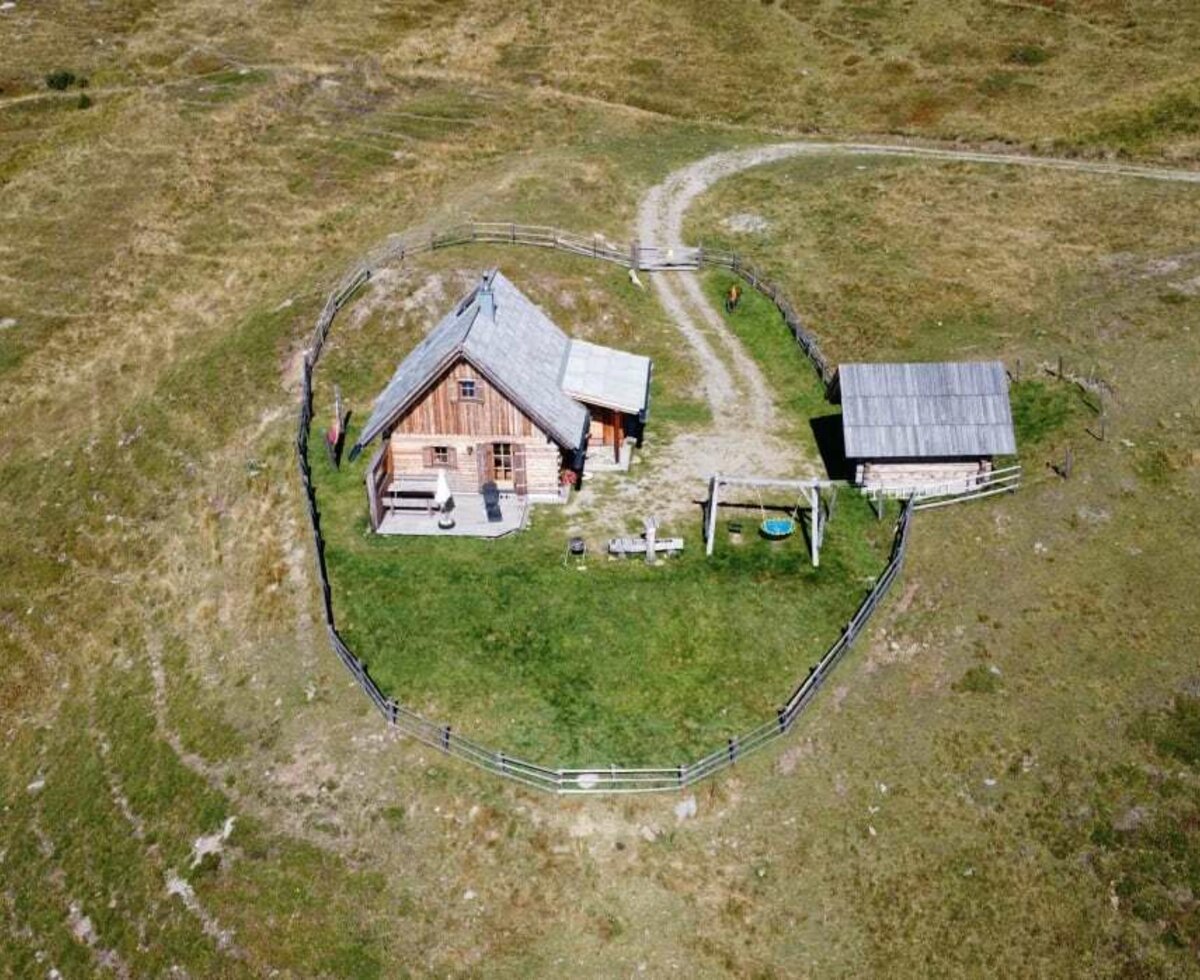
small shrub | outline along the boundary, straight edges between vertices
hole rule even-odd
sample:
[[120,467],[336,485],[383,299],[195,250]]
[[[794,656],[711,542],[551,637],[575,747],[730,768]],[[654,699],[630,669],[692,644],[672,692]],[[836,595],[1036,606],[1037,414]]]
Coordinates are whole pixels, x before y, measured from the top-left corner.
[[45,76],[45,82],[48,88],[58,91],[64,91],[76,82],[76,77],[74,73],[68,70],[62,69],[50,73]]
[[1010,52],[1008,60],[1012,63],[1027,66],[1037,66],[1046,62],[1049,58],[1049,53],[1041,46],[1034,44],[1024,44],[1016,47]]
[[1200,133],[1200,93],[1183,91],[1169,93],[1149,103],[1132,108],[1105,114],[1089,138],[1091,142],[1115,142],[1130,146],[1137,146],[1176,135]]
[[77,109],[85,110],[91,107],[94,101],[85,93],[81,93],[76,103]]
[[1000,678],[987,666],[980,664],[968,669],[961,679],[952,685],[952,689],[959,692],[987,694],[996,692],[1000,687]]
[[1011,390],[1011,404],[1015,431],[1019,447],[1036,445],[1065,425],[1075,410],[1076,401],[1072,391],[1062,385],[1050,385],[1034,379],[1013,383]]
[[1162,447],[1140,452],[1134,463],[1134,470],[1141,479],[1150,485],[1159,486],[1164,486],[1170,483],[1176,467],[1170,454]]
[[380,815],[387,824],[395,829],[400,828],[405,823],[406,813],[404,807],[396,805],[384,807],[380,812]]
[[998,96],[1009,92],[1018,87],[1026,85],[1015,72],[1007,71],[996,71],[986,76],[978,83],[978,88],[981,93],[988,96]]
[[1200,698],[1183,695],[1176,698],[1171,710],[1158,717],[1144,719],[1140,725],[1135,725],[1135,734],[1151,742],[1159,753],[1194,767],[1200,766]]
[[213,876],[218,872],[221,866],[221,858],[219,854],[214,852],[208,852],[202,856],[197,866],[192,870],[191,875],[192,879],[195,880]]

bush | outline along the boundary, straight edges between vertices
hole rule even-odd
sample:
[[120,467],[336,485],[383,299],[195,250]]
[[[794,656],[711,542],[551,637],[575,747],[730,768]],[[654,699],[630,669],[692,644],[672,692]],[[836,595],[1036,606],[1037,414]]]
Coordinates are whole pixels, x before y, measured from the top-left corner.
[[1163,756],[1170,757],[1193,767],[1200,766],[1200,698],[1180,694],[1175,701],[1170,711],[1159,717],[1144,723],[1138,733],[1148,738]]
[[1052,386],[1034,379],[1015,383],[1011,388],[1011,398],[1014,427],[1019,447],[1036,445],[1064,426],[1074,412],[1077,402],[1074,393],[1063,385]]
[[81,93],[77,101],[76,106],[79,109],[87,109],[91,107],[94,101],[85,93]]
[[970,667],[961,679],[952,685],[953,690],[958,692],[981,693],[993,693],[1000,688],[1000,677],[988,667],[981,664]]
[[1049,59],[1049,53],[1039,45],[1031,44],[1024,44],[1013,49],[1010,53],[1008,60],[1013,63],[1028,66],[1034,66],[1041,65]]
[[50,73],[45,76],[45,82],[48,88],[58,91],[64,91],[76,82],[76,77],[74,73],[68,70],[62,69]]

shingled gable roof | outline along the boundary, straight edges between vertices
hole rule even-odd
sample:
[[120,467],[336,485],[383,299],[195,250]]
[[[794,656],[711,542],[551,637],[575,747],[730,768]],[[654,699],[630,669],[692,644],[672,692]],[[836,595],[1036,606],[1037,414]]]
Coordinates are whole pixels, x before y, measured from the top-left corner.
[[846,458],[857,459],[973,457],[1014,454],[1016,450],[1006,372],[1001,362],[984,362],[846,364],[838,370]]
[[560,383],[571,340],[533,303],[497,269],[484,274],[481,282],[456,305],[401,363],[386,388],[375,401],[373,411],[358,440],[358,448],[366,445],[416,402],[445,371],[462,356],[481,374],[561,446],[574,451],[582,446],[588,422],[588,410],[564,392]]

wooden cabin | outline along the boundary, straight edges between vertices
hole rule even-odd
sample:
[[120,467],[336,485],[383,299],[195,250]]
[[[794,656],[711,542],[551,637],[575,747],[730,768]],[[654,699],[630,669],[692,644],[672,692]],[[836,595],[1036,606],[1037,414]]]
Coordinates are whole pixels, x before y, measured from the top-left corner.
[[972,488],[991,470],[994,458],[1017,453],[1006,371],[1000,361],[976,362],[846,364],[839,368],[833,387],[833,398],[841,402],[845,455],[859,486],[892,494],[929,492],[940,487],[955,492]]
[[444,472],[455,497],[479,494],[486,483],[495,483],[501,494],[530,502],[557,502],[565,499],[567,484],[580,479],[592,451],[619,457],[626,442],[640,441],[648,407],[651,364],[649,358],[571,339],[503,275],[493,269],[463,298],[400,364],[379,397],[354,449],[354,455],[378,437],[381,444],[366,473],[372,525],[378,531],[390,509],[419,508],[431,497],[440,472]]

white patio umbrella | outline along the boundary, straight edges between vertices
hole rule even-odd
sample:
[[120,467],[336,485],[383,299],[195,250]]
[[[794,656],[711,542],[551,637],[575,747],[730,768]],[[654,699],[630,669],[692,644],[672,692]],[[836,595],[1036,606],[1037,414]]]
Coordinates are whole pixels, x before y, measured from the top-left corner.
[[439,469],[436,487],[434,497],[435,502],[441,510],[445,511],[447,503],[452,499],[452,492],[444,469]]

